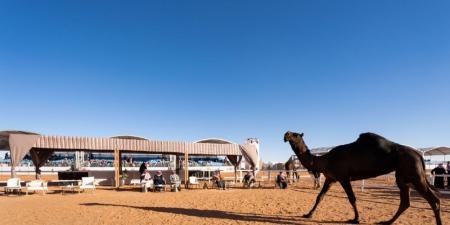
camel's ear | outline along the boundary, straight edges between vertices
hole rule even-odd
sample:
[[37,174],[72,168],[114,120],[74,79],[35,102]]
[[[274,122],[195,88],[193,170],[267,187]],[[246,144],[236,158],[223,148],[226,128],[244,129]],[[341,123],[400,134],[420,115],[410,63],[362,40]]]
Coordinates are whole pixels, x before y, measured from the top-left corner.
[[303,137],[304,135],[304,133],[301,133],[300,136]]

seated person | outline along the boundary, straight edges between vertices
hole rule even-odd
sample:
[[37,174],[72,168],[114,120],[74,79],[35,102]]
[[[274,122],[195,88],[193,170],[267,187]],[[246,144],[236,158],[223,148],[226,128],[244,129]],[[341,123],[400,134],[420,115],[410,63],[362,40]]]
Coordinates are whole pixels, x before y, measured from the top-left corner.
[[245,176],[244,174],[243,181],[242,180],[244,187],[246,187],[250,188],[255,182],[255,180],[253,174],[252,174],[249,172],[247,172]]
[[146,170],[145,170],[141,177],[141,185],[143,190],[147,191],[148,188],[152,188],[151,176],[150,171]]
[[214,175],[213,176],[212,180],[216,183],[218,188],[221,189],[225,190],[225,182],[223,177],[221,173],[219,172],[221,171],[216,171]]
[[142,178],[144,181],[148,181],[151,180],[151,175],[149,170],[145,170],[145,171]]
[[285,177],[281,171],[280,171],[276,178],[276,184],[277,184],[279,188],[284,189],[288,188],[287,187],[287,181]]
[[165,183],[166,183],[161,171],[157,171],[157,172],[154,177],[153,182],[155,187],[155,191],[156,190],[162,191],[164,188]]
[[179,176],[177,175],[175,170],[173,170],[171,175],[170,176],[170,181],[172,189],[173,190],[177,192],[177,191],[181,191],[181,184]]

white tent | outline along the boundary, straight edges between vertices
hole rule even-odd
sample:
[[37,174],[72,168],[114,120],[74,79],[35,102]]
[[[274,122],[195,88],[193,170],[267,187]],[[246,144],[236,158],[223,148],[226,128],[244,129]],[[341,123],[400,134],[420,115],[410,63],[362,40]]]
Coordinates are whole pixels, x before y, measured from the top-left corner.
[[429,150],[424,151],[424,155],[426,156],[443,155],[450,155],[450,148],[448,147],[436,147],[438,148],[433,148]]
[[424,156],[444,156],[444,161],[446,161],[446,155],[450,155],[450,148],[448,147],[437,147],[435,148],[434,148],[424,151]]

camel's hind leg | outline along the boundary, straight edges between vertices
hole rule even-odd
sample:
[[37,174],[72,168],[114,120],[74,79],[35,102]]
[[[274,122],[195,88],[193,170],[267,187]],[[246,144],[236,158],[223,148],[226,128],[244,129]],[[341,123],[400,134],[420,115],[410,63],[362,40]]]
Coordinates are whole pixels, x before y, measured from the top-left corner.
[[306,218],[310,218],[312,216],[318,205],[323,198],[326,193],[329,189],[332,183],[336,182],[327,178],[325,181],[322,189],[318,196],[317,195],[316,201],[313,207],[308,214],[306,214],[302,217]]
[[347,221],[347,222],[356,224],[359,223],[359,216],[356,204],[356,198],[352,189],[352,187],[350,181],[341,181],[340,183],[343,188],[345,191],[352,206],[354,211],[355,216],[354,219]]
[[392,224],[410,205],[410,189],[404,181],[399,179],[399,177],[397,177],[397,184],[400,190],[400,205],[397,212],[396,213],[393,217],[393,218],[387,221],[379,223],[382,224]]
[[441,225],[442,223],[441,217],[440,214],[440,201],[439,199],[431,188],[427,181],[426,182],[425,178],[420,180],[413,183],[415,188],[428,202],[433,210],[434,214],[435,214],[436,222],[437,225]]

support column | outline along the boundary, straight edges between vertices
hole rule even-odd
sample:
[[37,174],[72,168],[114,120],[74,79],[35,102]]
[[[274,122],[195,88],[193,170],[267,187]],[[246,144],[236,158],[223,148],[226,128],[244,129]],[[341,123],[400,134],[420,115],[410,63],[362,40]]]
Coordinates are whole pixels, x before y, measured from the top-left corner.
[[176,174],[181,175],[179,174],[180,172],[180,165],[179,158],[180,158],[178,154],[176,155],[175,156],[175,168]]
[[33,150],[32,151],[31,149],[30,154],[33,160],[33,163],[35,167],[35,177],[37,180],[41,178],[41,171],[39,167],[39,163],[40,163],[39,157],[37,151]]
[[115,188],[119,189],[120,185],[120,152],[117,148],[115,151],[114,149],[114,159],[115,175],[114,173]]
[[185,188],[187,189],[188,188],[189,172],[189,163],[188,165],[189,156],[187,152],[186,152],[184,156],[185,161],[184,164],[185,164],[184,167]]
[[11,165],[11,178],[17,178],[17,176],[16,167]]
[[123,168],[122,155],[122,151],[119,151],[119,178],[120,182],[119,183],[119,187],[121,184],[121,180],[123,179],[121,179],[123,175]]
[[236,185],[237,181],[237,167],[235,164],[234,169],[234,182]]

